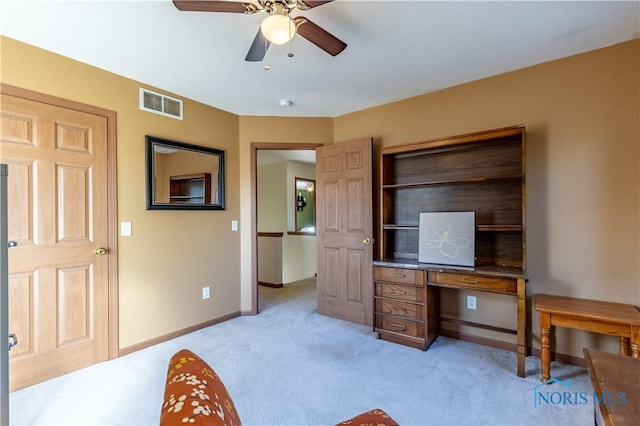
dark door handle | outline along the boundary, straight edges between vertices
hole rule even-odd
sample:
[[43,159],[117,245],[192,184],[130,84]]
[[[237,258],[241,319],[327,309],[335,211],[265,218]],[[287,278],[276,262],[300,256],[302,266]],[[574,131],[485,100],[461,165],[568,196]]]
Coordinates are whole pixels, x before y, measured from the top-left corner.
[[10,351],[12,347],[16,346],[18,344],[18,340],[16,334],[9,334],[9,344],[8,342],[9,351]]
[[18,245],[17,241],[8,241],[8,246],[9,248],[16,247]]

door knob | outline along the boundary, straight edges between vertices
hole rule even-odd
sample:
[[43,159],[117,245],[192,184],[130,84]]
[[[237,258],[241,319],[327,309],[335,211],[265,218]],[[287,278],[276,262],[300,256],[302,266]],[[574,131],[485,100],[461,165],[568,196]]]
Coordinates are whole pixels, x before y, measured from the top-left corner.
[[101,247],[94,249],[94,253],[99,256],[105,255],[106,254],[108,250],[105,248]]
[[368,237],[367,237],[363,239],[362,242],[365,245],[370,245],[372,243],[372,239]]

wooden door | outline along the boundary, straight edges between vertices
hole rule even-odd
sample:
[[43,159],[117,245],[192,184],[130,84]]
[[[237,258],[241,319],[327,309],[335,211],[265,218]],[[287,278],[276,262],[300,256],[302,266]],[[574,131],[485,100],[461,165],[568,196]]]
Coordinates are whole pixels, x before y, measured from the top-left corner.
[[96,248],[108,247],[107,206],[107,118],[101,116],[4,94],[1,98],[1,162],[8,164],[8,238],[18,243],[9,253],[9,331],[18,335],[18,344],[10,351],[10,389],[15,390],[108,359],[108,324],[109,312],[108,255],[97,255]]
[[318,312],[321,314],[372,326],[372,262],[373,258],[372,223],[372,138],[366,138],[322,147],[316,150],[317,220],[316,226],[317,240],[318,274],[317,278]]

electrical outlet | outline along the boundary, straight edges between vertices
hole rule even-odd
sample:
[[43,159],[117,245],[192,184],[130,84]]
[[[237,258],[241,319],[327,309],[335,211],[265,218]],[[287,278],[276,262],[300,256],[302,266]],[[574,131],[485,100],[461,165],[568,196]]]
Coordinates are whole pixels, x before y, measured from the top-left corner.
[[474,310],[478,309],[477,308],[476,300],[476,296],[467,295],[467,309]]
[[202,298],[203,300],[211,298],[210,297],[210,287],[208,286],[202,288]]

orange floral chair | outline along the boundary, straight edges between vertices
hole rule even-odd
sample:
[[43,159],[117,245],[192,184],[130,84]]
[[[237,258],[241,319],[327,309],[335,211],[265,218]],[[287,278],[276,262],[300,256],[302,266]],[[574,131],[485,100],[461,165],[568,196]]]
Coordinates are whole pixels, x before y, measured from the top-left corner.
[[[230,426],[241,425],[241,421],[231,398],[225,386],[213,369],[202,359],[187,349],[183,349],[172,356],[169,364],[160,419],[160,426],[191,424],[202,425],[221,425]],[[360,425],[399,426],[384,410],[374,409],[343,422],[338,425]]]

